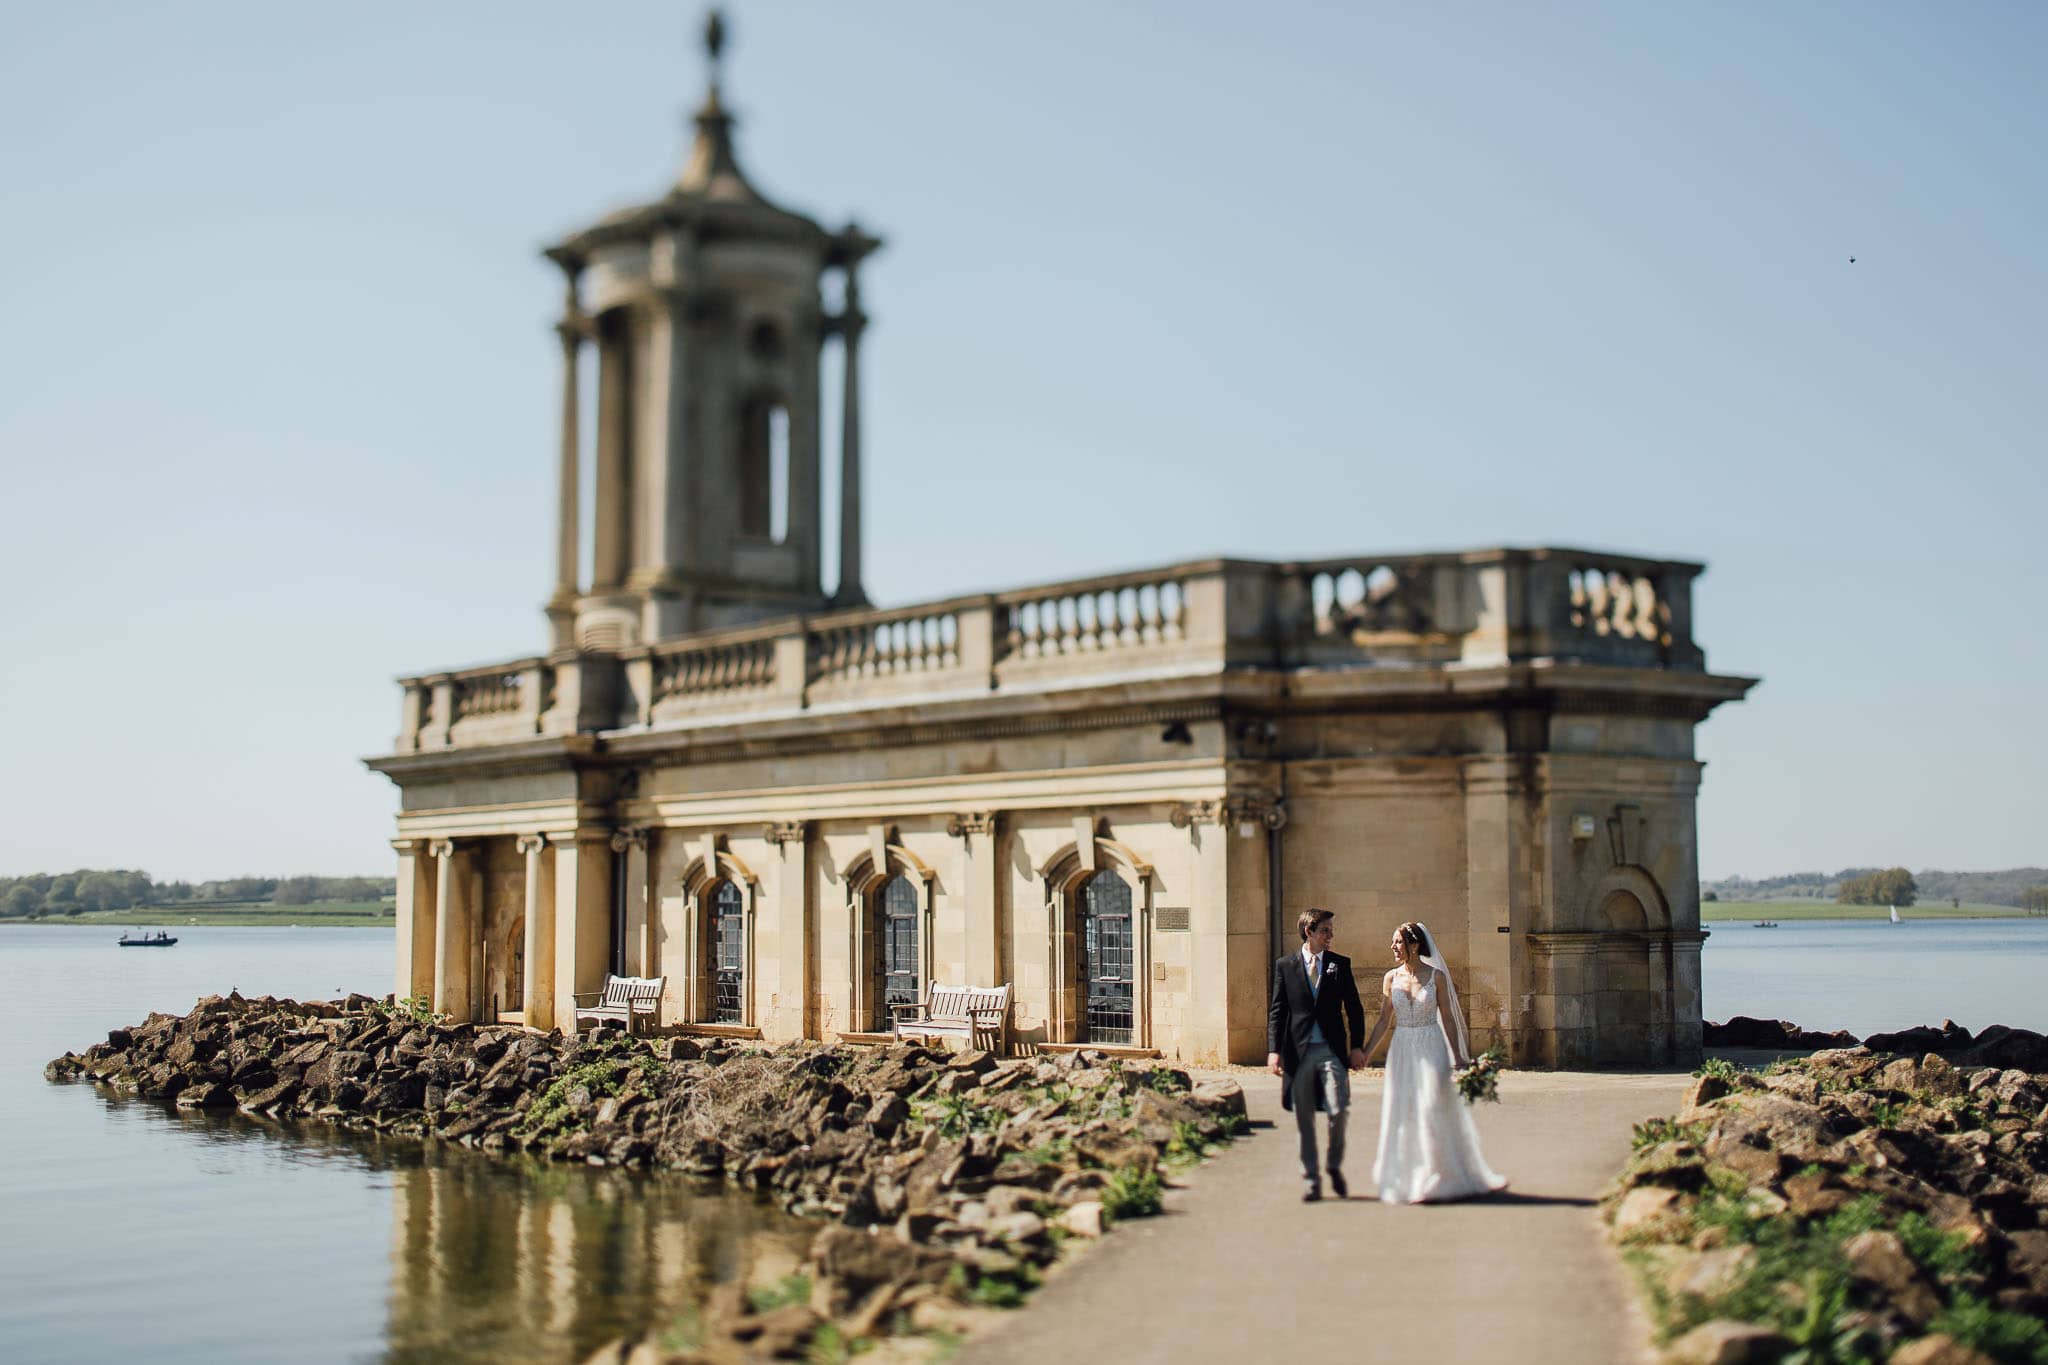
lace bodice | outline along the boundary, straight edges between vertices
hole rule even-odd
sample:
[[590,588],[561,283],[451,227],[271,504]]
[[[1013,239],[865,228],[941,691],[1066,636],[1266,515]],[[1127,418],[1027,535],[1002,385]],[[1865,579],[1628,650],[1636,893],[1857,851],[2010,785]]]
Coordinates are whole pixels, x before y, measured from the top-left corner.
[[1423,989],[1419,996],[1412,996],[1404,980],[1398,976],[1391,993],[1396,1028],[1414,1028],[1437,1024],[1436,971],[1428,971]]

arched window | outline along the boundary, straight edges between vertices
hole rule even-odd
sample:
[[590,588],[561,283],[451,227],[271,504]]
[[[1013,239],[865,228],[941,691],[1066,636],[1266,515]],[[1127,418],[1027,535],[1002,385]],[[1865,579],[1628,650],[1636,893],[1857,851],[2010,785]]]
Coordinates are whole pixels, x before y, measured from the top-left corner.
[[1085,1041],[1129,1046],[1134,1036],[1134,1003],[1132,895],[1130,885],[1115,872],[1104,870],[1091,875],[1081,887],[1079,926],[1081,974],[1085,989]]
[[887,1031],[893,1024],[891,1006],[921,1002],[919,926],[921,911],[918,887],[906,876],[898,872],[883,884],[875,895],[877,912],[873,917],[877,950],[872,954],[876,975],[872,998],[878,1003],[873,1028]]
[[790,429],[788,408],[775,396],[760,396],[747,400],[741,407],[737,470],[738,506],[737,529],[744,535],[780,543],[787,537],[790,469]]
[[720,880],[707,901],[712,930],[709,936],[710,968],[713,984],[710,1022],[730,1024],[745,1023],[744,997],[744,900],[739,887],[731,880]]

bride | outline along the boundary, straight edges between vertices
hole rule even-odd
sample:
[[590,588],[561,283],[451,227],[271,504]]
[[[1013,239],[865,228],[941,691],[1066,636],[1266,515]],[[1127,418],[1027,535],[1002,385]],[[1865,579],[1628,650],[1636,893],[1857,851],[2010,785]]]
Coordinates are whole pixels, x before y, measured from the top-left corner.
[[1487,1194],[1506,1188],[1507,1182],[1486,1166],[1472,1119],[1454,1086],[1453,1069],[1471,1061],[1465,1027],[1447,964],[1424,925],[1411,921],[1397,928],[1391,946],[1399,964],[1383,976],[1383,1006],[1363,1047],[1368,1060],[1391,1025],[1375,1177],[1380,1201],[1388,1203],[1440,1202]]

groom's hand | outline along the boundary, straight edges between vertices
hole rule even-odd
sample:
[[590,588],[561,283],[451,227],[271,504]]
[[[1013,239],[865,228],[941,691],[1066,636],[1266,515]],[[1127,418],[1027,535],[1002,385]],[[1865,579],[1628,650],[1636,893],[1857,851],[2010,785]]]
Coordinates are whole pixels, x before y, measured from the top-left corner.
[[1284,1075],[1280,1053],[1274,1052],[1268,1054],[1267,1066],[1272,1075],[1279,1076]]
[[1349,1057],[1350,1069],[1364,1069],[1368,1064],[1367,1054],[1364,1048],[1358,1047],[1351,1050]]

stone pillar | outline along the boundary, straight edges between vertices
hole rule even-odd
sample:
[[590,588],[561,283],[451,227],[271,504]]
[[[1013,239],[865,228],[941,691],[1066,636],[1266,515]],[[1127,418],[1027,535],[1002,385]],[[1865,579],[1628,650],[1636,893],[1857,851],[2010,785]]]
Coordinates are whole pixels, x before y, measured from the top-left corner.
[[822,570],[820,533],[822,484],[820,382],[821,320],[813,303],[800,318],[791,375],[793,388],[789,396],[789,457],[787,492],[788,513],[786,539],[801,555],[802,586],[806,593],[819,593]]
[[858,279],[853,267],[847,266],[843,316],[840,321],[843,364],[840,503],[839,579],[834,599],[843,605],[860,605],[866,602],[862,581],[862,569],[860,469],[861,453],[858,352],[866,319],[859,306]]
[[1538,922],[1537,889],[1534,884],[1535,799],[1527,788],[1527,763],[1513,755],[1478,755],[1463,760],[1465,879],[1464,913],[1447,926],[1444,946],[1459,974],[1457,982],[1474,1053],[1499,1043],[1518,1065],[1525,1060],[1514,1009],[1519,994],[1517,951],[1528,932],[1556,928],[1554,922]]
[[402,839],[391,842],[399,857],[396,885],[396,955],[393,991],[400,999],[432,1000],[436,939],[435,886],[425,840]]
[[608,969],[611,902],[611,854],[609,830],[590,828],[548,833],[554,852],[554,1005],[556,1026],[574,1032],[575,994],[601,992]]
[[613,833],[609,845],[612,853],[625,855],[624,880],[623,966],[625,975],[645,977],[650,974],[655,955],[653,939],[654,924],[648,912],[648,882],[647,833],[641,829],[627,829]]
[[522,987],[525,1023],[530,1027],[544,1029],[554,1027],[554,933],[553,862],[544,835],[530,834],[518,838],[517,849],[525,858],[524,911],[525,915],[524,976]]
[[466,882],[456,865],[457,851],[452,840],[434,840],[429,848],[435,863],[436,908],[432,1008],[455,1022],[466,1022],[474,1019],[470,969],[473,947],[470,941],[473,934]]
[[556,326],[562,349],[563,384],[562,388],[555,587],[547,608],[551,629],[551,646],[560,650],[574,644],[574,604],[579,591],[580,566],[579,505],[580,458],[579,363],[584,321],[575,312],[575,276],[569,276],[569,298],[564,318]]
[[625,581],[630,553],[627,513],[631,423],[631,337],[625,313],[612,313],[601,319],[598,330],[599,390],[593,561],[591,590],[595,593],[616,592]]
[[956,815],[948,823],[948,832],[963,841],[964,894],[958,898],[965,916],[964,935],[966,985],[991,988],[1008,980],[1002,970],[1000,910],[998,884],[1001,873],[999,812],[981,812]]

